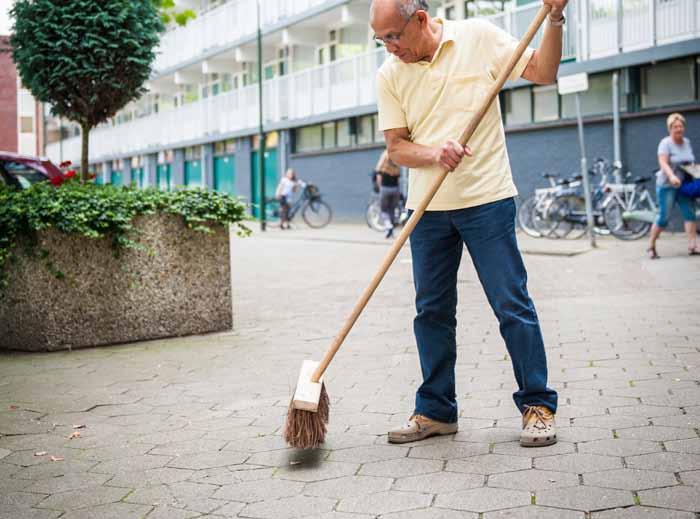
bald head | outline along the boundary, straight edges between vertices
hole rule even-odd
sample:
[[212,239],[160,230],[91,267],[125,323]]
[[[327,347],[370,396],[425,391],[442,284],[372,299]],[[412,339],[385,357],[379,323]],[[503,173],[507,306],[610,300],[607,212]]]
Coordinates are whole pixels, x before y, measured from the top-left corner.
[[427,0],[372,0],[370,10],[371,16],[376,12],[388,15],[395,15],[397,14],[407,21],[416,11],[421,10],[427,11],[429,7]]

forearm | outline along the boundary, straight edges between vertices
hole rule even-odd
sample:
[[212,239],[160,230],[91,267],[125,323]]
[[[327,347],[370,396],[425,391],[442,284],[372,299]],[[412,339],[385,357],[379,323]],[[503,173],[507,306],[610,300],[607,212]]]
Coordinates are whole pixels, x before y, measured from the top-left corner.
[[537,72],[543,82],[550,83],[555,82],[562,55],[562,26],[553,26],[547,23],[545,28],[543,37],[537,51],[538,55]]
[[436,163],[436,149],[427,146],[416,144],[406,139],[395,139],[389,145],[388,149],[391,160],[398,165],[413,168],[421,168],[434,166]]

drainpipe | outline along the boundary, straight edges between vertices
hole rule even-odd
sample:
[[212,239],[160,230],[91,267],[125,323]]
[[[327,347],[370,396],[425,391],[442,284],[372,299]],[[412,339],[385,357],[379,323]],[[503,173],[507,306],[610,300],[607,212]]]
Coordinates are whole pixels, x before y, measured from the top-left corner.
[[621,148],[620,150],[621,135],[619,97],[619,72],[614,70],[612,77],[612,94],[613,116],[613,137],[614,153],[615,179],[615,183],[621,183],[621,172],[619,168],[621,167]]
[[262,46],[260,0],[256,1],[257,11],[257,43],[258,65],[258,78],[259,82],[258,91],[259,101],[258,105],[259,111],[259,129],[258,164],[260,196],[259,202],[261,231],[266,231],[266,213],[265,192],[266,194],[264,163],[265,145],[265,138],[263,126],[264,119],[263,110],[263,68],[262,61],[263,57]]

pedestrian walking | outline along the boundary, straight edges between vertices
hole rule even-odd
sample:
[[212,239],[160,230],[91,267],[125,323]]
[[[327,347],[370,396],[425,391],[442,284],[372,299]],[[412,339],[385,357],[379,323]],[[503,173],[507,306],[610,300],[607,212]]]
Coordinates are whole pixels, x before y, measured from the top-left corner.
[[685,164],[691,164],[696,162],[690,141],[685,135],[686,127],[686,119],[679,113],[671,113],[666,120],[669,135],[663,138],[658,145],[657,154],[660,168],[656,174],[656,192],[659,211],[656,220],[652,226],[647,253],[650,259],[656,259],[660,257],[657,252],[656,243],[663,230],[667,227],[670,213],[674,206],[678,205],[684,221],[684,227],[688,237],[688,254],[693,255],[700,255],[700,250],[697,245],[697,232],[695,199],[689,197],[679,192],[685,174],[681,167]]
[[400,167],[393,162],[389,157],[388,151],[384,150],[380,156],[375,168],[376,174],[376,181],[379,189],[381,218],[386,230],[386,239],[391,238],[397,224],[396,219],[396,209],[399,203],[400,195],[400,189],[399,185],[401,172]]
[[[399,444],[433,436],[458,432],[455,370],[456,340],[457,273],[464,245],[469,251],[488,300],[500,324],[500,331],[510,355],[518,388],[512,397],[523,416],[520,441],[522,446],[542,446],[556,442],[555,419],[557,392],[547,386],[547,365],[543,339],[536,310],[526,288],[527,274],[517,245],[514,226],[516,190],[512,179],[498,102],[491,104],[467,147],[456,141],[483,97],[518,45],[518,40],[484,19],[453,21],[430,17],[426,0],[373,0],[369,19],[377,41],[391,54],[377,73],[379,129],[383,131],[391,161],[410,168],[407,207],[412,210],[427,191],[436,173],[444,168],[450,172],[410,236],[417,314],[413,324],[424,381],[417,390],[414,412],[405,425],[388,433],[388,441]],[[543,0],[552,7],[538,50],[526,49],[509,79],[524,78],[538,84],[554,83],[560,61],[566,0]]]

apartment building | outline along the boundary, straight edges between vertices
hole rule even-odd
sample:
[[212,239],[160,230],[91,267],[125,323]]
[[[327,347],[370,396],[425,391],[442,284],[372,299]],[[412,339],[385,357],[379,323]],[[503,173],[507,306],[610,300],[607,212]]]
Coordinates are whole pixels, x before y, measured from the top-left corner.
[[[172,189],[174,185],[203,186],[243,196],[257,204],[261,174],[258,170],[258,88],[256,0],[200,0],[197,18],[183,27],[173,27],[163,36],[147,94],[91,133],[90,160],[101,181]],[[361,218],[370,191],[369,174],[384,144],[377,130],[375,72],[386,57],[384,49],[375,47],[368,24],[369,0],[260,0],[263,66],[263,111],[265,138],[265,177],[267,196],[273,195],[278,179],[286,167],[294,167],[303,179],[318,184],[340,219]],[[572,0],[567,8],[561,75],[588,72],[590,88],[582,97],[589,160],[599,156],[619,159],[633,172],[648,174],[655,164],[657,143],[665,133],[665,116],[672,111],[682,111],[688,119],[688,136],[696,142],[700,139],[700,106],[697,86],[700,78],[700,2],[696,0]],[[516,183],[525,194],[541,183],[541,172],[571,173],[577,169],[579,159],[573,98],[558,96],[556,86],[534,86],[522,80],[507,84],[499,99]],[[498,0],[447,0],[430,4],[434,14],[454,20],[481,15],[518,37],[524,32],[540,4],[519,5]],[[49,120],[47,154],[56,161],[80,158],[79,129],[67,123]]]

